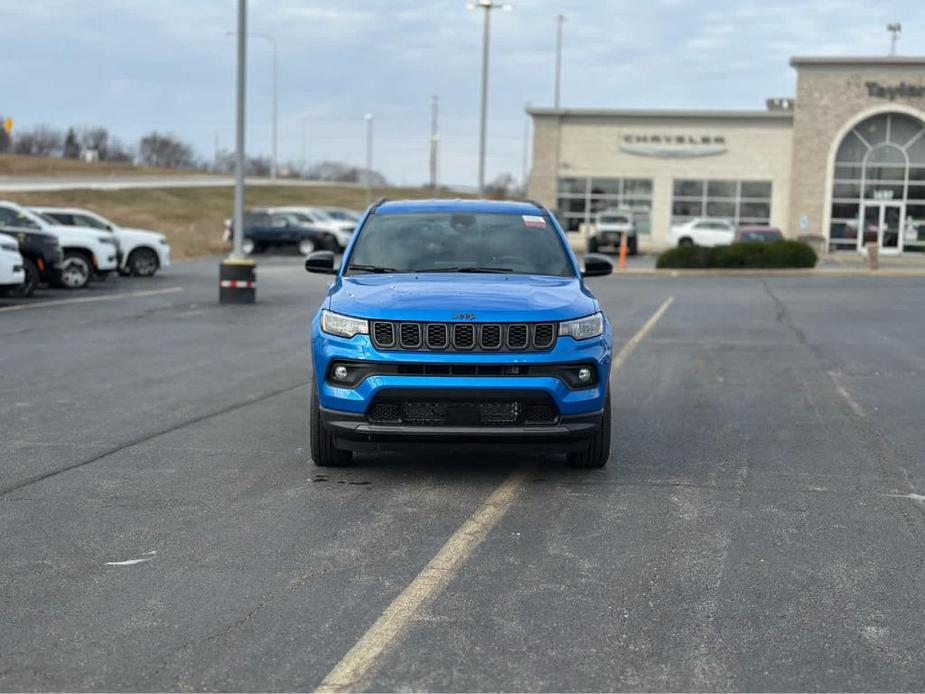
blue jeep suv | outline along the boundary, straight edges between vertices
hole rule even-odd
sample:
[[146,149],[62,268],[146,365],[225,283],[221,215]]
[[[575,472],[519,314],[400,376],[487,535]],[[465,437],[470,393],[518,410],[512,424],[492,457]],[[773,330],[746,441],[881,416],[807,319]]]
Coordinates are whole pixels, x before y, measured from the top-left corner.
[[518,449],[566,453],[573,466],[600,467],[608,461],[610,439],[610,396],[608,388],[612,345],[610,323],[582,277],[609,274],[613,268],[608,258],[589,253],[582,272],[555,217],[545,208],[535,203],[474,200],[434,200],[426,201],[379,201],[366,212],[337,270],[331,251],[316,251],[306,259],[307,271],[337,275],[312,325],[312,358],[315,376],[311,401],[310,436],[313,461],[324,467],[350,464],[353,452],[438,444],[513,445]]

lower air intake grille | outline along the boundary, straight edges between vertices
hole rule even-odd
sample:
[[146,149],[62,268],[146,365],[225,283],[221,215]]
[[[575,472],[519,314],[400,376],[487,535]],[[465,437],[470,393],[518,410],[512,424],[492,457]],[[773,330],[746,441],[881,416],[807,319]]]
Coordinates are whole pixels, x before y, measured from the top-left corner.
[[368,421],[372,424],[400,424],[412,426],[486,426],[554,424],[558,418],[558,409],[544,396],[531,396],[527,399],[492,399],[480,400],[458,399],[433,399],[415,398],[403,399],[398,395],[380,397],[371,405],[367,413]]

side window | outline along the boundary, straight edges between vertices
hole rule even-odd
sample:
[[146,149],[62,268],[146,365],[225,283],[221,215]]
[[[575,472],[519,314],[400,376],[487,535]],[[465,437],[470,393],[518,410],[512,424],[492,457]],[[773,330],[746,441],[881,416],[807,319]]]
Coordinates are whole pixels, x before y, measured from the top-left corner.
[[0,207],[0,225],[9,226],[15,226],[15,222],[17,215],[14,211],[4,207]]
[[74,222],[72,223],[82,226],[104,230],[110,230],[109,226],[94,218],[84,215],[73,215]]
[[286,228],[289,224],[289,218],[285,215],[273,215],[271,218],[271,226],[274,228]]
[[54,220],[55,223],[63,225],[72,226],[76,224],[73,215],[66,214],[62,213],[49,213],[47,216]]

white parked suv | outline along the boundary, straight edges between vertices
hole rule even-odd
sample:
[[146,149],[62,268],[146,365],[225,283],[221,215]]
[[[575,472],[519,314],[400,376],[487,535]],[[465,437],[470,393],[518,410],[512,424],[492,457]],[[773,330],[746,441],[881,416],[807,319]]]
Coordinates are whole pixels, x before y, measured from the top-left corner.
[[0,295],[8,290],[12,290],[21,286],[25,280],[24,263],[15,240],[7,236],[0,236]]
[[36,212],[9,201],[0,201],[0,226],[13,227],[44,231],[57,237],[63,252],[63,259],[60,278],[56,283],[66,288],[83,288],[94,275],[104,276],[117,268],[117,246],[113,236],[95,229],[57,225]]
[[611,246],[616,252],[619,248],[623,234],[627,235],[627,247],[629,255],[637,255],[638,246],[635,222],[632,211],[624,209],[606,209],[596,214],[594,226],[588,240],[588,252],[597,252],[601,247]]
[[275,207],[265,210],[269,213],[280,212],[293,213],[299,215],[303,221],[318,229],[332,233],[336,238],[341,250],[345,249],[351,239],[357,222],[346,220],[339,220],[332,217],[320,207],[286,206],[284,207]]
[[672,226],[668,235],[667,242],[672,246],[682,246],[695,245],[707,247],[732,244],[735,233],[735,226],[730,220],[718,218],[695,218],[686,222]]
[[169,267],[171,258],[171,250],[165,234],[147,230],[122,227],[96,213],[80,208],[32,207],[33,210],[62,225],[91,228],[111,234],[115,238],[119,251],[119,269],[121,273],[142,277],[151,277],[160,269]]

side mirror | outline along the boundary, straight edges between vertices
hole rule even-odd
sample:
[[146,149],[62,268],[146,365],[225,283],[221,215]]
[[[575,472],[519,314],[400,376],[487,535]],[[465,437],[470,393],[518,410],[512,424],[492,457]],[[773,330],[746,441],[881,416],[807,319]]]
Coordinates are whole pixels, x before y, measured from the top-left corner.
[[602,254],[594,253],[588,253],[585,257],[584,269],[582,272],[582,277],[588,277],[608,275],[613,272],[613,265],[610,259]]
[[305,270],[311,273],[330,274],[336,274],[337,271],[334,268],[334,262],[335,258],[333,252],[324,250],[315,251],[308,255],[305,262]]

